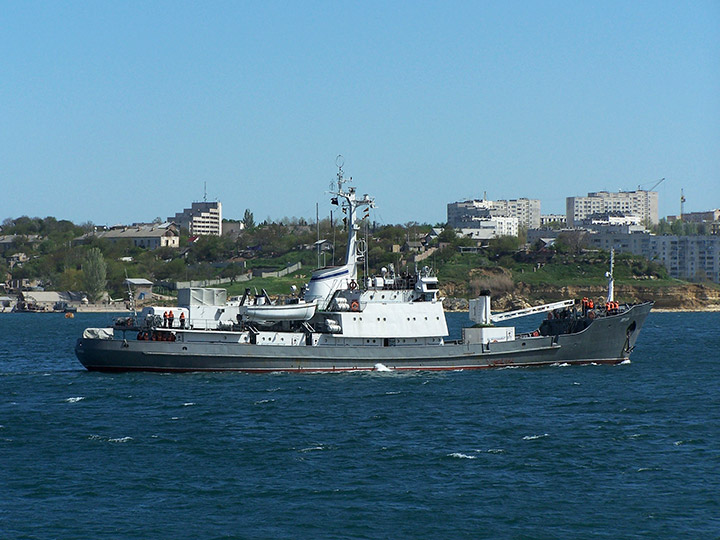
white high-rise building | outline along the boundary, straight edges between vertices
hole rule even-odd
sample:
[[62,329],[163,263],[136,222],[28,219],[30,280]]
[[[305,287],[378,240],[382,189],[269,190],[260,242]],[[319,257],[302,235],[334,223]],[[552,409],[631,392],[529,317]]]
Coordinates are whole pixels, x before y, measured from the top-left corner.
[[581,226],[582,221],[594,214],[610,212],[621,212],[628,216],[637,216],[642,223],[658,224],[658,193],[654,191],[637,190],[625,192],[609,192],[605,191],[589,193],[587,197],[566,197],[566,214],[568,226],[573,227]]
[[186,209],[167,220],[175,223],[180,227],[186,229],[191,236],[210,235],[222,236],[222,207],[221,202],[193,202],[190,209]]
[[490,218],[516,218],[520,226],[528,228],[538,228],[540,224],[540,200],[534,199],[521,198],[514,200],[502,200],[494,201],[483,199],[457,202],[447,204],[448,225],[457,228],[472,228],[474,220]]

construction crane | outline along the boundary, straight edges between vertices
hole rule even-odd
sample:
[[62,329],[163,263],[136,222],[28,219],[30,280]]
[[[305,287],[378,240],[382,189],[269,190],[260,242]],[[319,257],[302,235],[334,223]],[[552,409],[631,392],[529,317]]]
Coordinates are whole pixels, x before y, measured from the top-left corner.
[[[664,178],[662,178],[658,181],[649,189],[646,191],[652,191],[666,179]],[[642,189],[642,185],[648,185],[646,184],[642,184],[637,186],[638,191]]]
[[681,206],[680,221],[683,221],[684,210],[684,206],[686,201],[684,194],[684,190],[682,189],[681,188],[681,193],[680,200]]

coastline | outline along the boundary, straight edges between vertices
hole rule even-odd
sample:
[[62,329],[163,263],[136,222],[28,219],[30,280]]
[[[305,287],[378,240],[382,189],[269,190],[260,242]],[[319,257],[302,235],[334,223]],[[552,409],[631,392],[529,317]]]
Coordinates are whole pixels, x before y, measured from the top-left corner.
[[652,311],[654,313],[664,313],[687,312],[702,312],[706,313],[715,312],[720,312],[720,306],[713,305],[700,308],[653,308]]
[[[123,306],[103,305],[89,305],[85,306],[77,306],[77,313],[131,313],[133,312]],[[49,314],[63,314],[63,311],[48,310],[46,311],[39,311],[36,313]],[[10,313],[12,313],[13,305],[0,311],[0,315]]]

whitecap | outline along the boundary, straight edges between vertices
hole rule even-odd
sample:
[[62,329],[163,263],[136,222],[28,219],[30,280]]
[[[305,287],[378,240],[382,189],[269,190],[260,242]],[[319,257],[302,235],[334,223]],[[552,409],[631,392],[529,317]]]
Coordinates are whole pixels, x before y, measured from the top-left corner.
[[488,448],[487,453],[496,454],[504,453],[506,451],[503,449],[496,448],[498,449],[489,449]]
[[176,416],[173,417],[171,417],[171,420],[177,420],[180,418]]
[[323,446],[317,446],[313,447],[310,447],[302,449],[299,451],[302,452],[321,451],[325,449]]
[[[685,441],[679,440],[680,441],[676,441],[673,443],[675,446],[679,446],[685,443]],[[1,425],[0,427],[2,427]]]
[[83,397],[71,397],[64,400],[68,403],[73,403],[78,402],[86,398]]
[[389,391],[384,393],[386,394],[384,395],[398,395],[402,393],[399,391]]
[[117,443],[124,443],[133,440],[133,438],[128,436],[125,437],[117,438],[110,438],[109,437],[108,442]]
[[463,459],[476,459],[477,456],[473,456],[457,452],[449,454],[448,453],[448,457]]
[[523,440],[534,440],[546,437],[548,437],[548,433],[546,433],[539,435],[535,435],[525,436],[524,435]]
[[382,363],[378,363],[374,365],[374,370],[380,372],[391,372],[392,370],[383,364]]
[[196,405],[196,403],[194,402],[185,402],[187,403],[183,403],[183,405],[184,407]]
[[264,400],[255,401],[254,404],[256,405],[268,403],[271,403],[275,401],[275,399],[262,399]]

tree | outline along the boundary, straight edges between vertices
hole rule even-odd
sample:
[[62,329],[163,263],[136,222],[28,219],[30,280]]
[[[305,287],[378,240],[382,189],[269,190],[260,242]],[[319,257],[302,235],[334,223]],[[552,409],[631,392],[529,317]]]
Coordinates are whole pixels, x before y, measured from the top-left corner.
[[585,243],[586,231],[576,230],[560,233],[557,238],[555,243],[556,251],[576,254],[580,253]]
[[85,291],[88,295],[91,302],[97,302],[105,291],[107,278],[107,266],[102,253],[99,248],[93,247],[88,252],[82,265],[83,277],[84,275],[83,283]]
[[442,232],[438,236],[438,241],[442,243],[442,242],[451,243],[455,242],[458,238],[454,228],[448,225],[446,225]]
[[490,251],[495,254],[501,255],[513,253],[519,249],[521,242],[519,238],[515,236],[504,235],[504,236],[497,237],[489,240]]
[[244,217],[241,221],[244,225],[245,229],[251,230],[255,227],[254,216],[252,212],[248,209],[246,209],[244,213]]

